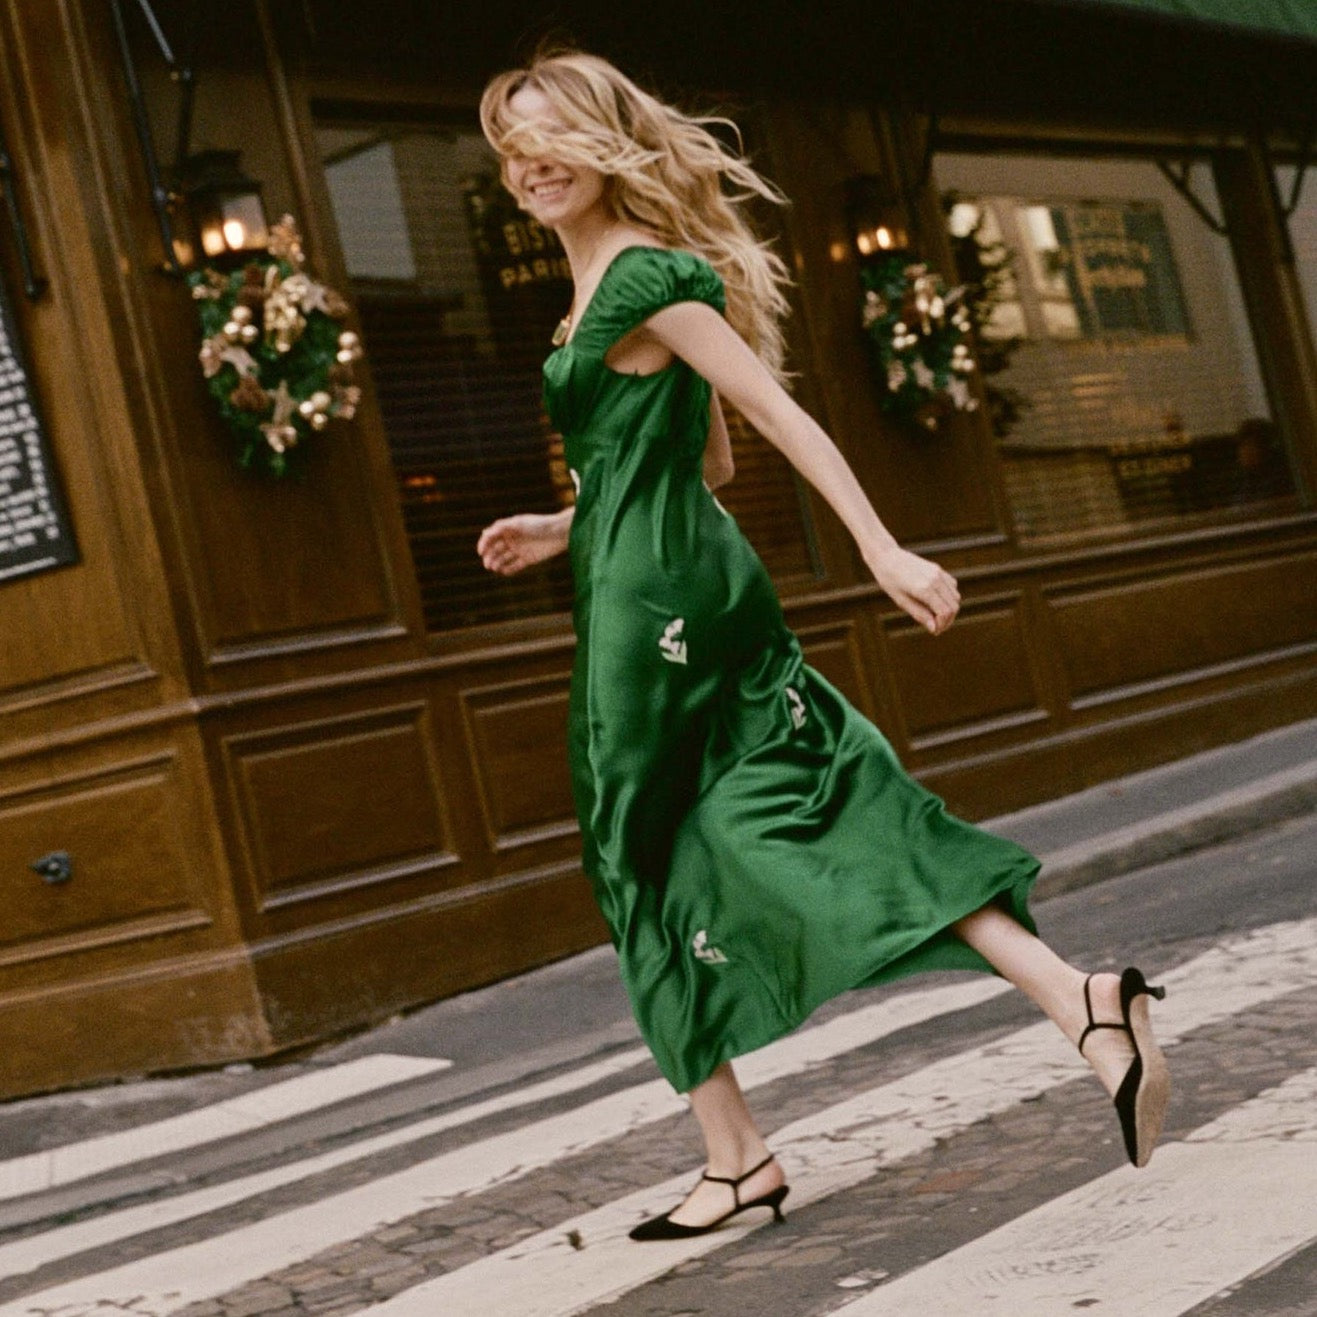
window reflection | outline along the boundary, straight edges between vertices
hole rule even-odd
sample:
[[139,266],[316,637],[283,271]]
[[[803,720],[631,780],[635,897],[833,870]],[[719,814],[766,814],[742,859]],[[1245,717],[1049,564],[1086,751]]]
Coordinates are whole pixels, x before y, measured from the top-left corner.
[[[480,529],[512,512],[554,512],[575,498],[561,443],[542,404],[542,369],[555,327],[572,300],[571,270],[557,236],[520,211],[499,181],[498,163],[473,120],[450,123],[346,122],[336,119],[317,123],[317,140],[394,465],[399,497],[429,629],[440,631],[571,609],[573,590],[565,555],[507,578],[488,573],[474,550]],[[814,577],[819,571],[808,514],[795,473],[781,453],[754,433],[733,408],[725,407],[738,475],[718,493],[775,577]]]
[[1006,261],[978,315],[983,377],[1017,535],[1024,542],[1146,530],[1152,524],[1256,509],[1295,493],[1290,466],[1266,399],[1228,245],[1208,229],[1149,162],[951,155],[939,157],[938,177],[947,192],[947,217],[962,280],[982,278],[983,252],[1002,249]]
[[572,587],[565,558],[507,578],[488,573],[474,550],[481,527],[514,512],[554,512],[573,498],[560,443],[541,404],[541,368],[554,324],[571,298],[570,269],[555,236],[518,211],[499,183],[497,162],[476,127],[321,124],[317,130],[334,212],[394,463],[399,497],[429,628],[437,631],[571,607]]

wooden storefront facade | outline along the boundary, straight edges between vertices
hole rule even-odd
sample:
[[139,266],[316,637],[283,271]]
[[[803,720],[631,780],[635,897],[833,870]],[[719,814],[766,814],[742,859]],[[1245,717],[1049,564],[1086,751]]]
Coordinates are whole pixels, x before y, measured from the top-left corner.
[[[273,214],[295,212],[317,271],[351,295],[366,341],[365,397],[353,427],[322,448],[304,481],[266,484],[237,472],[196,367],[196,314],[183,284],[160,273],[161,247],[107,2],[8,0],[0,9],[0,117],[13,167],[9,182],[46,292],[25,298],[14,243],[6,241],[5,286],[77,554],[75,562],[0,580],[0,1097],[147,1071],[271,1054],[597,944],[605,935],[582,874],[564,750],[571,614],[547,585],[496,613],[472,585],[461,625],[444,624],[456,570],[441,566],[427,595],[397,437],[398,385],[371,373],[371,325],[384,347],[400,297],[355,269],[330,149],[377,123],[457,127],[470,138],[483,77],[510,62],[521,20],[484,30],[465,8],[454,43],[411,5],[385,6],[355,46],[344,6],[239,0],[197,51],[196,139],[240,149]],[[774,576],[809,659],[883,728],[909,767],[959,813],[980,819],[1317,712],[1317,361],[1306,295],[1270,180],[1273,169],[1302,170],[1303,134],[1227,95],[1171,113],[1173,93],[1078,111],[1063,86],[1027,104],[1025,58],[995,93],[967,78],[929,93],[892,77],[767,81],[758,75],[764,34],[715,75],[599,14],[581,21],[575,34],[636,71],[736,107],[763,169],[792,197],[780,237],[799,284],[789,334],[800,401],[838,442],[896,535],[958,575],[964,610],[947,635],[930,639],[879,593],[829,508],[741,437],[747,518],[774,536]],[[1285,480],[1239,499],[1070,533],[1022,533],[1023,489],[1045,462],[992,435],[986,409],[960,416],[932,442],[896,432],[883,414],[859,325],[858,273],[842,197],[854,174],[905,178],[918,215],[922,257],[955,277],[942,193],[952,172],[1006,197],[1024,160],[1199,160],[1226,222],[1250,387],[1284,446]],[[135,12],[132,38],[158,140],[168,139],[176,92]],[[1080,464],[1098,441],[1087,431],[1044,461]],[[1186,274],[1193,345],[1211,345]],[[1317,53],[1289,45],[1279,66],[1317,69]],[[185,25],[189,5],[155,6],[168,22]],[[1127,483],[1152,467],[1113,467]]]

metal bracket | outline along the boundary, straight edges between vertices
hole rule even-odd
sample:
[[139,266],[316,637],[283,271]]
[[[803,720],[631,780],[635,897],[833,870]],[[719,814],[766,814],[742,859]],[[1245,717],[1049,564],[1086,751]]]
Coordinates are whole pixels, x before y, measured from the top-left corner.
[[[1287,200],[1282,200],[1276,177],[1276,163],[1265,133],[1258,133],[1257,142],[1266,169],[1272,201],[1278,220],[1284,259],[1290,264],[1295,260],[1289,222],[1299,203],[1307,172],[1313,161],[1314,148],[1317,144],[1317,120],[1310,120],[1300,144],[1293,183]],[[1185,158],[1177,168],[1164,159],[1157,159],[1156,165],[1195,211],[1213,231],[1223,236],[1228,236],[1228,225],[1211,214],[1201,200],[1193,193],[1189,176],[1194,161]]]
[[1308,170],[1312,163],[1314,146],[1317,145],[1317,119],[1309,121],[1300,145],[1298,157],[1295,167],[1295,176],[1288,201],[1282,207],[1286,219],[1292,216],[1298,205]]
[[39,300],[48,286],[48,281],[36,273],[33,261],[25,223],[18,200],[15,173],[12,160],[2,128],[0,128],[0,187],[3,191],[6,209],[16,246],[23,277],[25,295],[32,301]]
[[1228,236],[1229,231],[1226,222],[1215,217],[1193,191],[1189,175],[1195,161],[1188,158],[1181,161],[1178,168],[1163,158],[1158,158],[1155,162],[1158,168],[1211,230],[1222,236]]
[[[175,195],[165,180],[153,138],[141,86],[133,56],[122,0],[109,0],[126,84],[132,107],[134,124],[150,185],[152,203],[165,252],[164,269],[169,273],[181,276],[186,272],[177,259],[171,208]],[[180,86],[179,117],[172,174],[176,175],[187,154],[190,139],[195,89],[194,61],[200,38],[202,9],[194,4],[191,47],[185,62],[177,57],[149,0],[137,0],[138,6],[169,69],[171,78]]]
[[1295,175],[1288,200],[1282,200],[1279,189],[1276,164],[1269,144],[1264,134],[1259,136],[1259,149],[1266,169],[1271,199],[1278,218],[1278,226],[1281,232],[1282,254],[1286,263],[1293,265],[1296,259],[1289,222],[1299,203],[1306,175],[1312,160],[1314,137],[1317,133],[1317,124],[1310,120],[1301,143],[1295,169]]

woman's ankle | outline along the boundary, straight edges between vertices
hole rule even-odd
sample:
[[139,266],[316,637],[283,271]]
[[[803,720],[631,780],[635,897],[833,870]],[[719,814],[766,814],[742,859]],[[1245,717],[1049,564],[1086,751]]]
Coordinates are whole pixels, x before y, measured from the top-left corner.
[[728,1178],[739,1178],[773,1156],[761,1138],[708,1148],[706,1169],[708,1174]]

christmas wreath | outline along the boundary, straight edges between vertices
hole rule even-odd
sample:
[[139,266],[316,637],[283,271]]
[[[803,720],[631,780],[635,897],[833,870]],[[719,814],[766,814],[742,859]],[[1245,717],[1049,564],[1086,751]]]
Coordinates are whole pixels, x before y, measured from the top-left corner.
[[198,307],[203,339],[199,355],[202,370],[223,419],[239,443],[238,465],[277,478],[289,474],[304,439],[326,428],[332,419],[351,420],[361,395],[353,380],[353,365],[363,354],[357,334],[340,327],[350,308],[340,294],[306,275],[300,236],[291,215],[271,227],[268,249],[236,271],[225,271],[205,266],[188,277]]
[[862,321],[883,385],[879,403],[885,414],[932,431],[955,410],[974,411],[978,405],[965,377],[976,368],[967,341],[971,321],[963,285],[947,291],[942,279],[923,264],[908,262],[908,255],[895,252],[861,268],[863,290]]

